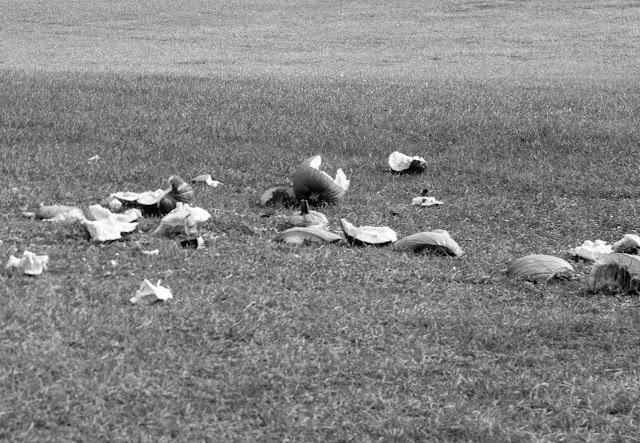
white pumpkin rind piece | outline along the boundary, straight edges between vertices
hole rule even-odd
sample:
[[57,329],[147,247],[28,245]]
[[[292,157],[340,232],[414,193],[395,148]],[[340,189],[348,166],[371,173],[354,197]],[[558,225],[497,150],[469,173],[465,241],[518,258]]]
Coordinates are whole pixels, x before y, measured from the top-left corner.
[[578,257],[582,258],[586,260],[596,260],[602,256],[613,252],[612,246],[601,240],[597,240],[594,242],[590,240],[585,240],[582,245],[575,248],[570,251],[570,252]]
[[412,199],[412,205],[417,206],[424,206],[422,207],[429,206],[439,205],[443,204],[443,202],[438,200],[434,197],[428,196],[419,196],[421,197],[416,197]]
[[38,208],[35,212],[35,218],[45,220],[59,222],[67,222],[80,221],[85,219],[85,216],[83,212],[80,208],[74,206],[58,205],[46,205]]
[[202,223],[208,220],[211,216],[210,212],[198,207],[192,207],[188,204],[178,202],[176,208],[164,216],[161,221],[159,226],[153,231],[152,235],[163,235],[184,234],[188,236],[198,236],[198,231],[197,223]]
[[302,244],[306,241],[321,243],[332,243],[341,241],[343,238],[338,235],[320,228],[306,227],[295,227],[286,230],[280,233],[275,237],[274,241],[279,242],[283,242],[291,244]]
[[507,274],[516,277],[521,278],[535,282],[547,281],[559,277],[568,277],[576,273],[572,265],[565,260],[558,257],[541,254],[532,254],[514,260],[507,265]]
[[329,225],[329,221],[325,214],[308,208],[308,204],[307,200],[300,200],[300,213],[291,215],[287,219],[289,224],[295,227],[315,227],[324,229]]
[[22,257],[18,258],[12,255],[9,258],[8,262],[5,267],[5,270],[9,272],[15,272],[22,273],[26,275],[36,276],[41,274],[48,269],[49,259],[48,255],[37,255],[29,251],[24,251]]
[[138,303],[143,299],[145,299],[152,303],[159,301],[165,301],[173,298],[170,288],[161,286],[161,281],[159,280],[155,286],[148,279],[144,279],[139,288],[134,296],[130,298],[130,302],[134,304]]
[[362,246],[362,245],[385,246],[397,241],[397,235],[395,231],[388,227],[382,227],[366,226],[356,227],[345,219],[341,219],[340,221],[343,232],[346,238],[351,245]]
[[82,222],[85,227],[94,241],[104,242],[107,241],[118,240],[122,238],[122,233],[132,232],[137,228],[137,223],[128,223],[119,221],[112,218],[107,219],[102,219],[93,221],[85,220]]
[[618,253],[636,253],[640,247],[640,236],[632,234],[625,234],[622,239],[616,242],[612,246],[612,251]]
[[462,257],[465,253],[458,243],[452,239],[448,232],[443,230],[436,230],[428,232],[421,232],[407,236],[393,243],[393,248],[400,251],[405,250],[412,251],[417,253],[426,252],[432,252],[447,256]]
[[396,151],[388,157],[388,163],[391,170],[397,173],[421,173],[425,171],[427,167],[427,162],[422,157],[414,156],[412,157]]
[[191,182],[194,183],[205,184],[211,187],[217,187],[223,184],[222,183],[222,182],[213,179],[211,175],[212,174],[202,174],[192,178]]
[[341,188],[345,190],[345,192],[349,190],[350,184],[350,180],[347,179],[346,175],[342,169],[343,168],[338,168],[336,172],[336,176],[334,180],[333,179],[334,183],[338,184]]
[[593,293],[602,290],[610,290],[627,293],[636,293],[640,292],[640,257],[634,255],[622,253],[613,253],[601,257],[596,260],[589,275],[588,282],[588,287]]

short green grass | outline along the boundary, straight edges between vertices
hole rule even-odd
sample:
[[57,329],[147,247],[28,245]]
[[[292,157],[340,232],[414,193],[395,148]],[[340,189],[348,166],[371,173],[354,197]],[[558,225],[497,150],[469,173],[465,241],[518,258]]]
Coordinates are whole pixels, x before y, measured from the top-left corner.
[[[566,67],[516,78],[484,69],[474,58],[478,76],[419,75],[414,62],[405,76],[397,66],[360,73],[357,59],[347,59],[344,72],[330,72],[331,58],[320,58],[295,75],[282,69],[284,56],[255,64],[255,72],[245,75],[228,63],[205,75],[141,75],[103,65],[93,73],[72,72],[71,59],[60,56],[66,67],[43,64],[36,70],[8,62],[0,77],[0,259],[28,250],[51,256],[50,271],[36,278],[0,274],[0,440],[15,441],[593,441],[638,441],[640,387],[638,377],[640,304],[636,296],[588,293],[585,281],[591,264],[576,261],[577,279],[536,285],[503,277],[501,271],[510,260],[534,252],[569,258],[566,251],[588,239],[618,240],[624,233],[638,233],[640,121],[640,92],[626,60],[612,67],[609,79],[598,66],[607,47],[638,45],[637,39],[599,39],[557,18],[549,27],[557,32],[560,24],[577,50]],[[255,204],[264,188],[288,181],[297,163],[321,153],[325,171],[343,168],[353,185],[340,203],[323,209],[337,230],[341,216],[358,225],[389,225],[401,236],[432,229],[447,229],[468,254],[462,259],[402,254],[387,248],[350,248],[347,244],[297,247],[272,242],[287,210],[263,208]],[[212,219],[201,226],[207,246],[204,250],[182,250],[174,241],[150,236],[159,220],[145,218],[127,240],[105,244],[92,243],[81,225],[58,225],[22,217],[42,202],[90,206],[115,191],[156,190],[172,173],[187,178],[209,172],[224,186],[196,189],[196,204],[212,212]],[[420,12],[381,5],[368,9],[358,2],[334,9],[333,22],[369,24],[370,14],[411,16],[413,25],[429,15],[459,14],[455,23],[472,23],[492,12],[503,19],[519,15],[532,18],[556,8],[541,2],[452,2]],[[266,36],[260,24],[273,23],[267,11],[250,2],[236,2],[238,14],[227,26]],[[393,150],[427,158],[430,168],[421,176],[396,176],[388,173],[386,159]],[[632,5],[587,3],[578,11],[582,21],[595,14],[604,28],[638,12]],[[172,287],[174,300],[150,306],[133,306],[128,301],[144,278]],[[444,205],[419,209],[409,203],[427,186]],[[132,33],[147,19],[150,35],[157,36],[163,21],[141,8]],[[86,31],[77,10],[51,15]],[[192,30],[195,15],[184,13],[166,26]],[[446,38],[441,50],[454,54],[453,31],[440,24]],[[295,17],[309,25],[315,15],[302,6]],[[589,44],[601,51],[587,61],[581,57]],[[333,46],[349,53],[359,44],[346,42]],[[253,22],[239,16],[257,7]],[[69,28],[70,35],[84,43],[88,38]],[[342,35],[336,29],[311,41]],[[491,28],[480,42],[498,38]],[[375,50],[361,60],[379,61]],[[330,13],[330,6],[315,5],[319,12]],[[24,13],[14,8],[8,22]],[[141,253],[158,248],[158,257]]]

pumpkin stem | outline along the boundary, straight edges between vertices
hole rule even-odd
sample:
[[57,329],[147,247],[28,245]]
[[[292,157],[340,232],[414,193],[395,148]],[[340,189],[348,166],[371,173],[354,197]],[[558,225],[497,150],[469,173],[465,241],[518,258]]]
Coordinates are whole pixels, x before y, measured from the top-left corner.
[[307,200],[306,199],[302,199],[301,201],[300,199],[300,205],[301,215],[305,215],[309,213],[308,204]]

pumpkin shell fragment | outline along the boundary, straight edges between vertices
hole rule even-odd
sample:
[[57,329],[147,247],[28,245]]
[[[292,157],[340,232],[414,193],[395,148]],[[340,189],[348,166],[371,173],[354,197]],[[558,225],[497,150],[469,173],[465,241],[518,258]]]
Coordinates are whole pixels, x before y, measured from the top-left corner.
[[601,257],[596,260],[589,275],[588,282],[589,289],[594,292],[605,289],[628,293],[636,293],[640,292],[640,257],[634,255],[621,253],[613,253]]
[[296,205],[298,201],[291,185],[285,184],[279,184],[271,187],[264,191],[260,198],[259,203],[263,206],[281,206],[288,207]]
[[388,163],[392,171],[399,173],[423,173],[427,166],[427,162],[422,157],[414,156],[408,156],[395,150],[388,158]]
[[625,234],[622,239],[616,242],[612,246],[612,251],[618,253],[636,253],[640,247],[640,236],[633,234]]
[[168,182],[171,187],[169,194],[174,200],[178,202],[189,203],[193,200],[195,194],[193,189],[191,185],[186,182],[180,177],[176,175],[172,175],[168,180]]
[[320,228],[306,227],[295,227],[286,230],[280,233],[275,237],[274,241],[292,244],[302,244],[306,241],[321,243],[332,243],[341,241],[343,238],[338,235]]
[[305,200],[300,200],[300,213],[289,216],[287,220],[291,225],[299,227],[309,227],[324,228],[329,225],[329,221],[325,214],[308,208],[308,202]]
[[507,274],[515,277],[522,278],[535,282],[547,281],[557,277],[567,277],[574,274],[575,270],[572,265],[565,260],[558,257],[541,254],[532,254],[514,260],[507,265]]
[[321,156],[316,156],[304,161],[294,172],[292,176],[293,188],[294,194],[298,200],[306,199],[313,203],[322,201],[328,203],[334,203],[343,197],[350,184],[342,170],[338,170],[336,180],[332,179],[326,172],[319,170],[321,160]]
[[356,227],[345,219],[341,219],[340,221],[343,232],[350,244],[359,246],[364,245],[384,246],[392,243],[397,240],[397,235],[395,231],[388,227],[382,227],[366,226]]
[[452,239],[448,232],[444,230],[436,230],[428,232],[422,232],[410,235],[394,242],[393,248],[397,250],[406,250],[418,253],[423,252],[433,252],[444,255],[459,257],[465,254],[465,253],[456,241]]
[[66,222],[71,222],[79,220],[84,220],[85,216],[83,212],[80,208],[74,206],[58,205],[48,205],[44,206],[40,206],[35,212],[35,218],[44,220]]

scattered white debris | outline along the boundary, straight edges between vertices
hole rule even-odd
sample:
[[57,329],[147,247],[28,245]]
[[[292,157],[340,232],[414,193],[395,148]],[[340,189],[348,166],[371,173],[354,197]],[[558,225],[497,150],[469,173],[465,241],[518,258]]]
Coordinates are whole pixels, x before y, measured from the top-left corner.
[[89,209],[90,214],[94,217],[95,221],[85,220],[83,222],[92,239],[101,242],[122,239],[122,232],[126,233],[134,231],[137,227],[137,223],[133,223],[130,221],[138,219],[141,214],[139,210],[135,209],[130,210],[122,214],[114,214],[106,208],[99,205],[92,205]]
[[192,179],[192,182],[199,183],[203,183],[209,186],[213,187],[217,187],[223,184],[219,181],[218,180],[214,180],[210,174],[203,174],[197,176]]
[[37,255],[34,253],[28,251],[24,251],[21,259],[11,255],[5,268],[9,272],[16,272],[34,276],[42,274],[48,268],[49,258],[47,255]]
[[140,251],[144,254],[150,256],[155,255],[159,255],[159,249],[156,249],[152,250],[146,250]]
[[99,154],[94,156],[88,159],[89,162],[93,162],[99,160],[100,158]]
[[436,199],[434,198],[436,197],[420,196],[422,197],[416,197],[412,199],[412,205],[419,206],[428,206],[439,205],[443,204],[443,202]]
[[613,252],[620,253],[624,253],[628,252],[632,253],[636,251],[640,246],[640,236],[633,234],[625,234],[622,239],[614,243],[612,247]]
[[139,288],[134,296],[130,298],[130,303],[136,304],[144,298],[145,298],[151,303],[158,301],[165,301],[173,298],[170,288],[161,286],[161,280],[158,280],[157,284],[153,285],[149,280],[145,279],[141,284]]
[[155,235],[184,234],[188,236],[197,236],[198,232],[197,223],[201,223],[207,221],[211,216],[210,212],[198,207],[193,207],[185,203],[178,202],[176,208],[163,217],[159,226],[152,234]]
[[85,216],[83,212],[80,208],[74,206],[58,205],[42,205],[35,212],[35,218],[55,222],[72,222],[85,220]]
[[585,240],[582,245],[573,249],[569,251],[572,255],[575,255],[584,259],[594,261],[603,256],[609,254],[613,252],[612,245],[608,244],[602,240],[596,240],[595,242],[590,240]]

